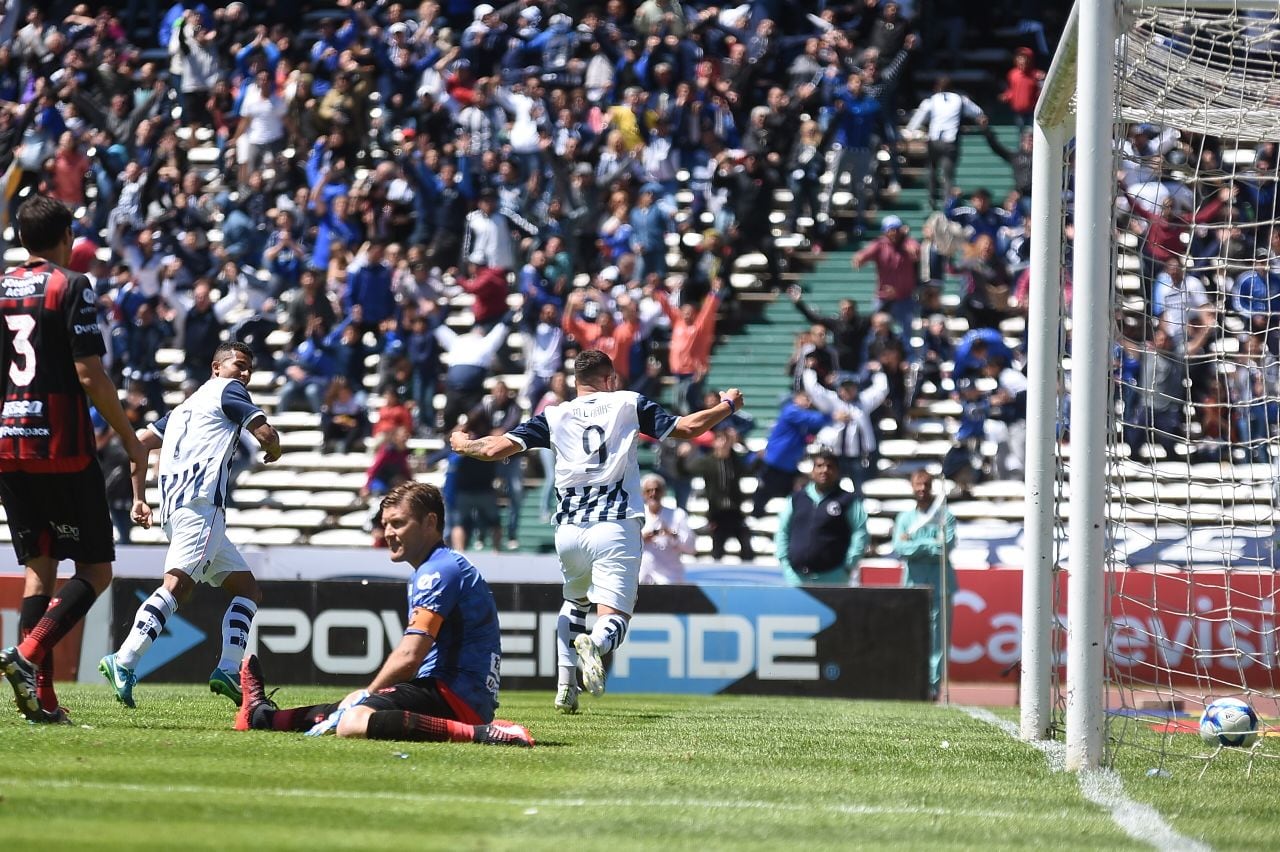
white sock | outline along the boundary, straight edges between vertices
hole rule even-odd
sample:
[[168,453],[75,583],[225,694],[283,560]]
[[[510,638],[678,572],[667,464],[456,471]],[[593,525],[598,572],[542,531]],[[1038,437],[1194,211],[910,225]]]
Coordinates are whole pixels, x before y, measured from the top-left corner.
[[607,654],[617,649],[625,640],[628,628],[628,617],[618,614],[610,614],[601,617],[597,620],[591,634],[591,639],[602,654]]
[[167,590],[161,587],[156,590],[141,604],[134,618],[134,626],[116,654],[117,664],[129,669],[135,669],[138,662],[163,631],[168,618],[178,607],[177,602]]
[[253,618],[256,614],[257,606],[251,599],[238,596],[232,599],[224,615],[222,625],[222,649],[218,668],[230,674],[238,673],[247,645],[247,640]]
[[565,600],[557,620],[557,658],[559,677],[559,685],[576,683],[577,655],[572,643],[577,636],[586,633],[587,601],[579,602]]

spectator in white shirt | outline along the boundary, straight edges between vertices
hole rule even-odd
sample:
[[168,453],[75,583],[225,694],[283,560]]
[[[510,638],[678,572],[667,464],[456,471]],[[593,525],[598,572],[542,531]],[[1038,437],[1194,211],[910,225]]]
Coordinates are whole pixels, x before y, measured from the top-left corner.
[[236,157],[239,164],[239,181],[242,186],[248,186],[249,174],[259,168],[266,157],[273,156],[285,139],[287,107],[284,98],[275,90],[270,71],[263,69],[258,72],[255,78],[255,85],[249,87],[241,101],[239,125],[229,141],[236,143]]
[[1175,348],[1182,349],[1184,355],[1197,353],[1206,345],[1213,326],[1214,312],[1203,283],[1198,277],[1186,275],[1181,260],[1175,256],[1165,262],[1165,271],[1156,277],[1155,283],[1153,311],[1173,341]]
[[549,388],[554,375],[564,369],[564,337],[560,314],[554,303],[544,303],[541,307],[537,322],[531,334],[526,335],[526,354],[527,373],[525,385],[525,398],[530,409],[536,407]]
[[674,507],[666,507],[661,503],[666,492],[666,481],[658,474],[650,474],[642,477],[640,485],[645,508],[642,530],[643,546],[640,569],[640,583],[645,584],[665,585],[680,584],[686,579],[682,556],[695,554],[695,538],[685,511]]
[[449,366],[446,372],[446,406],[443,413],[443,428],[446,433],[452,430],[461,415],[471,410],[484,397],[484,383],[491,373],[498,352],[507,338],[510,329],[507,316],[486,333],[481,326],[475,325],[466,334],[459,334],[444,324],[436,328],[434,334],[444,353],[442,360]]
[[966,96],[951,91],[951,79],[944,75],[937,78],[932,95],[922,101],[908,124],[907,134],[918,134],[922,125],[927,121],[930,205],[932,209],[937,209],[941,200],[949,198],[954,184],[959,151],[958,136],[964,118],[975,120],[982,126],[986,125],[987,117],[979,107]]
[[497,196],[491,189],[480,192],[477,209],[468,214],[466,220],[466,233],[463,251],[465,259],[476,266],[499,269],[506,275],[515,267],[515,252],[509,224],[505,216],[497,212]]

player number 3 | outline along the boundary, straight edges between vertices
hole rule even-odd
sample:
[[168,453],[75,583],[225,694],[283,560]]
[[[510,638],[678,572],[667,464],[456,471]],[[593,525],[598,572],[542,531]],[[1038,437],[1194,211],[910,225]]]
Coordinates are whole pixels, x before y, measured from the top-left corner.
[[14,385],[21,387],[29,385],[35,377],[37,354],[30,341],[30,337],[36,327],[35,317],[23,314],[5,316],[5,321],[9,331],[13,333],[12,343],[15,354],[21,362],[16,359],[10,362],[9,376]]

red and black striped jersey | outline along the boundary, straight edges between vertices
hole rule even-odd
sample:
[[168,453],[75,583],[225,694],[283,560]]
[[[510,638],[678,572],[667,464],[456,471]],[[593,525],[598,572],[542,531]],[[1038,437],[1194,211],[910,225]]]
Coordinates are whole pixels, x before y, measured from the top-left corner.
[[76,369],[76,359],[104,355],[106,350],[97,315],[97,298],[87,278],[43,260],[9,269],[0,280],[0,387],[4,388],[0,413],[0,471],[67,472],[82,470],[97,453],[88,402]]

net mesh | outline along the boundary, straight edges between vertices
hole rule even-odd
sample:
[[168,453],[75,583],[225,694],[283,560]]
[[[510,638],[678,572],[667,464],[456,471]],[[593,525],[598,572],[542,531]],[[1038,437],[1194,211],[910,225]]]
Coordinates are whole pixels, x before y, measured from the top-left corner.
[[[1131,6],[1123,20],[1116,55],[1116,197],[1113,238],[1111,389],[1107,490],[1107,641],[1108,759],[1127,749],[1151,751],[1154,766],[1176,757],[1212,757],[1216,750],[1198,735],[1201,709],[1217,698],[1240,697],[1271,721],[1277,717],[1280,635],[1277,616],[1277,485],[1280,461],[1280,206],[1277,202],[1277,143],[1280,138],[1280,11],[1200,10],[1167,3]],[[1069,291],[1072,160],[1067,150],[1066,188],[1063,291]],[[1275,743],[1259,737],[1251,756],[1277,756]],[[1061,479],[1069,472],[1069,449],[1064,452]],[[1062,379],[1069,396],[1069,358]]]

